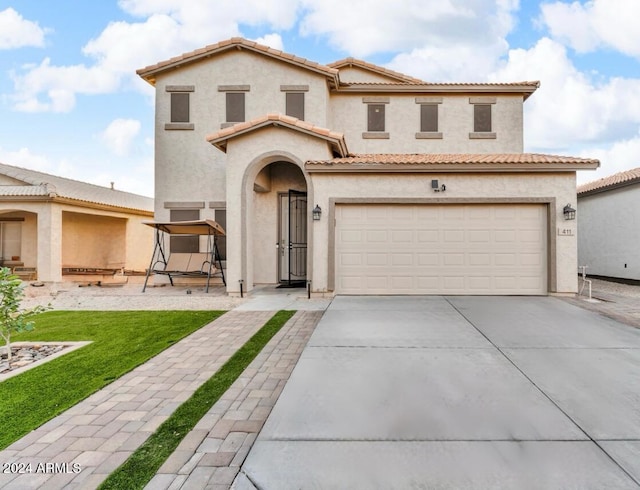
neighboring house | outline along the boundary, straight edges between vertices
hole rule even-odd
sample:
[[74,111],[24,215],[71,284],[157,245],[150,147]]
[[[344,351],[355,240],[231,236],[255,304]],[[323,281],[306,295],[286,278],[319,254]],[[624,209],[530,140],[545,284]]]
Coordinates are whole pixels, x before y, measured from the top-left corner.
[[578,187],[578,266],[588,266],[587,274],[621,279],[640,280],[640,167],[630,170],[618,173]]
[[153,219],[153,199],[142,196],[0,163],[0,258],[4,266],[34,268],[40,281],[62,281],[64,269],[68,274],[90,272],[101,269],[127,269],[143,271],[148,267],[151,247],[153,242],[153,230],[142,225],[142,221]]
[[326,66],[236,37],[138,70],[138,74],[156,88],[155,214],[156,220],[215,219],[226,229],[227,290],[232,295],[257,285],[308,281],[314,294],[529,294],[568,293],[577,291],[575,221],[564,221],[563,208],[568,202],[576,207],[575,170],[598,168],[598,160],[523,153],[523,103],[540,86],[538,82],[502,83],[429,83],[352,58]]

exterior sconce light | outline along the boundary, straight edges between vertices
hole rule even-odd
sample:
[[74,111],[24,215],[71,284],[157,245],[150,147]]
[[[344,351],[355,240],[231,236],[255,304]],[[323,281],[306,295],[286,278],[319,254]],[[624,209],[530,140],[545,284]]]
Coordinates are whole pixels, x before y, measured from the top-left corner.
[[568,204],[563,208],[563,212],[565,220],[574,220],[576,216],[576,210],[572,208],[570,204]]
[[313,218],[314,221],[318,221],[321,219],[321,215],[322,211],[320,206],[316,204],[316,205],[312,212]]

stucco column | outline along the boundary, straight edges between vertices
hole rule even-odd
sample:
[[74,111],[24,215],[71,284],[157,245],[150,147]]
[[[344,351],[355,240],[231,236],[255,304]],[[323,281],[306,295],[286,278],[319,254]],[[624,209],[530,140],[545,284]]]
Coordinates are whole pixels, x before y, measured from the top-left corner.
[[51,205],[42,207],[38,214],[37,221],[37,258],[38,280],[45,281],[58,282],[62,281],[61,263],[62,251],[62,210],[56,203]]
[[227,199],[226,203],[227,219],[226,233],[227,247],[227,266],[226,273],[227,291],[231,296],[239,295],[240,289],[240,285],[239,280],[244,279],[245,283],[243,286],[245,292],[247,289],[246,278],[243,277],[243,250],[246,246],[243,242],[242,236],[243,222],[242,199],[242,173],[237,170],[235,166],[229,165],[227,171],[227,187],[226,191]]

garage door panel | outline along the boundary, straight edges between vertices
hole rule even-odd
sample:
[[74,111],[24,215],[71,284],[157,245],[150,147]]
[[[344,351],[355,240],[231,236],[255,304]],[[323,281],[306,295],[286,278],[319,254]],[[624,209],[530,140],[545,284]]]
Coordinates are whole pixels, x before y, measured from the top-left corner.
[[345,294],[547,294],[546,265],[546,209],[544,205],[368,205],[337,205],[336,213],[336,291]]

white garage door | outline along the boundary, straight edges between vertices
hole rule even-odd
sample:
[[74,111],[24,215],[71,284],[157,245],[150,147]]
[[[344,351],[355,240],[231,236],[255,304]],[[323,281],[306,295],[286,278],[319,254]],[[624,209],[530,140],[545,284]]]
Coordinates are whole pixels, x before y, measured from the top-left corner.
[[537,204],[486,205],[482,204],[456,205],[427,205],[344,204],[336,206],[336,292],[340,294],[412,294],[539,295],[547,293],[546,206]]

